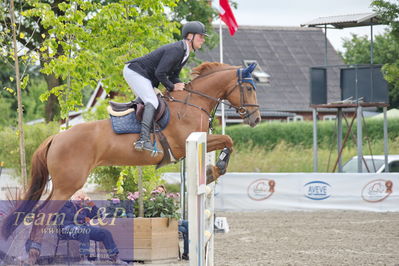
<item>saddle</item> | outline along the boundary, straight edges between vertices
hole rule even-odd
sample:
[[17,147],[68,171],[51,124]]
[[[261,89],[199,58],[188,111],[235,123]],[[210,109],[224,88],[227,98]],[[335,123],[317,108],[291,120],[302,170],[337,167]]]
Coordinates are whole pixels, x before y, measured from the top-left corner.
[[[130,102],[125,103],[121,103],[110,101],[109,103],[108,110],[109,114],[115,116],[119,117],[120,116],[124,116],[135,111],[136,113],[136,118],[138,121],[142,121],[142,118],[144,110],[144,105],[143,101],[139,98],[136,99]],[[166,111],[167,107],[167,105],[165,101],[160,94],[157,94],[157,96],[159,104],[154,116],[154,121],[157,122],[162,118]]]
[[[141,129],[141,123],[144,110],[144,103],[139,97],[133,101],[126,103],[119,103],[110,101],[107,110],[110,115],[113,131],[117,134],[140,133]],[[150,131],[157,135],[159,141],[163,148],[164,155],[161,161],[157,166],[157,169],[167,164],[176,162],[175,158],[168,142],[161,130],[165,129],[169,122],[170,115],[168,106],[161,94],[157,94],[159,104],[154,117],[154,128]]]

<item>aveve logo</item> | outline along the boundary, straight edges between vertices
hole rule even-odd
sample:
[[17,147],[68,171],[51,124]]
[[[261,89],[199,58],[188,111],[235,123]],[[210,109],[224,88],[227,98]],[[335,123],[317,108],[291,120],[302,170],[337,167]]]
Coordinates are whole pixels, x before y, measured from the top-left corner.
[[305,197],[306,197],[312,200],[323,200],[328,198],[332,195],[330,193],[331,187],[331,185],[326,182],[322,181],[312,181],[310,182],[309,182],[304,185],[304,189]]
[[254,181],[248,186],[247,190],[247,194],[250,199],[257,201],[265,200],[268,198],[274,193],[275,189],[275,181],[271,179],[267,179],[263,178],[262,179],[258,179]]
[[364,186],[361,193],[362,199],[367,202],[373,203],[380,202],[386,199],[392,193],[393,189],[393,183],[391,180],[377,179],[371,181]]

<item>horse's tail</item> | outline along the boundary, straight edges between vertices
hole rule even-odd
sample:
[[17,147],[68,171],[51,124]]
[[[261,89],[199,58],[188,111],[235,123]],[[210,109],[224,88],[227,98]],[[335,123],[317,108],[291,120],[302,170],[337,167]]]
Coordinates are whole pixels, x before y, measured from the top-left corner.
[[[30,179],[30,183],[28,189],[24,195],[22,200],[16,204],[15,208],[5,219],[2,226],[1,230],[4,237],[8,238],[18,226],[24,219],[27,213],[31,212],[37,203],[40,199],[46,186],[48,179],[49,173],[47,165],[47,153],[50,146],[53,140],[54,136],[51,136],[45,140],[34,153],[32,159]],[[53,193],[51,191],[50,195]]]

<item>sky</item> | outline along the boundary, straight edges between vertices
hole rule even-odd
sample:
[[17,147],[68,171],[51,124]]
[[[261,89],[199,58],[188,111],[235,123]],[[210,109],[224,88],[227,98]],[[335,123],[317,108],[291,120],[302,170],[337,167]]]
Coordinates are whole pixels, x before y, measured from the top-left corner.
[[[238,5],[237,9],[232,9],[238,25],[279,26],[293,26],[300,27],[300,25],[319,17],[343,15],[359,13],[372,12],[372,8],[370,6],[371,0],[282,0],[234,0]],[[370,27],[360,27],[344,29],[327,29],[327,37],[336,50],[343,51],[342,45],[343,43],[342,38],[350,38],[352,33],[362,36],[366,35],[370,37]],[[374,36],[383,33],[386,26],[380,25],[373,26]]]

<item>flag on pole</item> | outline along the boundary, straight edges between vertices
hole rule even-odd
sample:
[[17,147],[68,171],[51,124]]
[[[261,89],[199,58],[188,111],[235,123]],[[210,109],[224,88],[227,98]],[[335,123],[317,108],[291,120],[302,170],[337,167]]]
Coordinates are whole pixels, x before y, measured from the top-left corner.
[[219,14],[222,21],[228,26],[230,34],[232,37],[234,35],[238,28],[238,25],[236,21],[233,13],[229,4],[228,0],[219,0],[220,7]]

